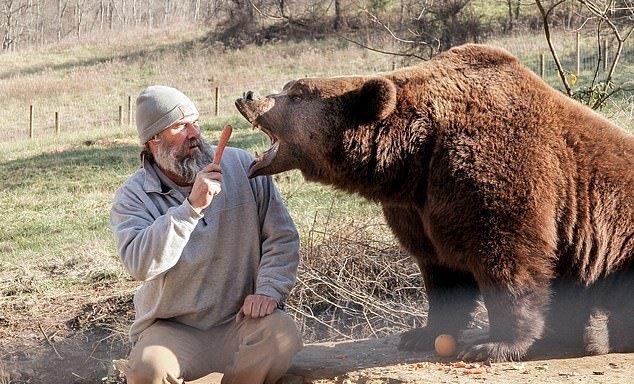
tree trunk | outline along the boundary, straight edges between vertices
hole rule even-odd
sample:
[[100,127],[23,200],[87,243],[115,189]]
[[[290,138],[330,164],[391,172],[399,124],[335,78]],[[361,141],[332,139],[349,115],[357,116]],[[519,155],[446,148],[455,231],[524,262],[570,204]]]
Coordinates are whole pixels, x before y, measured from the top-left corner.
[[512,0],[507,0],[508,11],[508,15],[507,32],[511,32],[513,29],[513,13]]
[[109,30],[112,31],[113,29],[113,10],[114,6],[113,5],[112,0],[108,3],[107,11],[108,13]]
[[399,32],[402,32],[404,27],[405,13],[405,1],[403,0],[401,0],[400,4],[399,23]]
[[341,19],[341,9],[340,0],[335,0],[335,11],[334,28],[337,32],[338,31],[340,30],[342,26]]
[[194,0],[194,21],[198,21],[198,20],[200,16],[200,0]]
[[63,14],[65,9],[65,5],[66,4],[62,5],[62,0],[58,0],[57,7],[58,24],[57,27],[57,42],[61,41],[62,30],[63,26]]
[[100,0],[99,11],[100,21],[100,25],[99,30],[101,31],[103,30],[104,18],[105,9],[104,0]]
[[137,0],[133,0],[132,3],[132,14],[134,26],[137,27],[139,24],[139,17],[137,7]]

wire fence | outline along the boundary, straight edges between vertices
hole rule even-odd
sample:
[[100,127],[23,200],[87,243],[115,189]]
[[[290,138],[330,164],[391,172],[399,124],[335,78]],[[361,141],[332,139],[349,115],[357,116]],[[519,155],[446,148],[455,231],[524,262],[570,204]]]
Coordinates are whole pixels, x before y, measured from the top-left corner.
[[[102,95],[97,99],[81,99],[62,103],[38,102],[35,95],[33,104],[26,104],[16,107],[24,113],[23,117],[12,116],[13,126],[0,132],[0,142],[17,141],[33,138],[50,137],[61,133],[78,132],[98,127],[103,130],[107,130],[134,124],[134,102],[139,89],[131,89],[127,91],[116,90],[116,94]],[[232,114],[238,114],[233,102],[247,90],[255,90],[262,94],[274,93],[280,90],[286,82],[298,78],[297,73],[279,73],[257,81],[237,82],[213,85],[205,81],[196,82],[189,88],[181,88],[196,104],[203,117]],[[556,82],[558,74],[555,63],[542,36],[528,36],[524,39],[492,41],[491,43],[505,48],[518,57],[528,68],[545,78]],[[578,43],[574,34],[567,34],[557,40],[556,44],[562,64],[567,71],[575,73],[577,68],[589,77],[598,66],[602,75],[607,70],[603,66],[606,48],[602,46],[603,56],[599,57],[590,37],[584,38]],[[381,62],[372,62],[360,68],[358,60],[353,63],[337,63],[330,66],[303,66],[303,76],[337,76],[358,73],[371,73],[390,70],[402,65],[398,62],[387,59]],[[612,110],[617,111],[619,121],[634,121],[634,94],[627,94],[613,102]],[[622,51],[619,62],[619,70],[629,69],[629,73],[634,73],[634,43],[628,41]],[[614,53],[615,46],[608,42],[607,49],[609,60]]]

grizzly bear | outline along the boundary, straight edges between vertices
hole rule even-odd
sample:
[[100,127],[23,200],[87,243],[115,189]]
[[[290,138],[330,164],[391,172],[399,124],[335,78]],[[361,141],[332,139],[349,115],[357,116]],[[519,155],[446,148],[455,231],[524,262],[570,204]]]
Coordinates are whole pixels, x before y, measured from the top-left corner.
[[577,102],[553,89],[506,51],[493,47],[471,44],[454,48],[416,66],[369,76],[301,79],[287,83],[280,93],[260,98],[249,92],[235,104],[246,119],[269,136],[272,146],[250,166],[249,177],[299,169],[307,180],[328,184],[379,203],[394,235],[420,267],[429,303],[427,326],[403,333],[399,347],[406,350],[430,350],[438,334],[454,334],[466,327],[478,299],[482,297],[489,316],[489,339],[462,347],[459,359],[501,361],[518,360],[542,346],[568,348],[591,354],[634,350],[634,136]]

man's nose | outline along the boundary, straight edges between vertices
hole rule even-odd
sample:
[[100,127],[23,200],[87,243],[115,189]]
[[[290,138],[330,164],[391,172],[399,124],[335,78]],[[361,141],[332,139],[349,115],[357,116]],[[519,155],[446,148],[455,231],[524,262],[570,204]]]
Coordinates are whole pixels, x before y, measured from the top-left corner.
[[200,129],[198,125],[196,124],[191,123],[187,123],[186,125],[187,133],[187,137],[188,139],[193,138],[199,136],[200,132]]

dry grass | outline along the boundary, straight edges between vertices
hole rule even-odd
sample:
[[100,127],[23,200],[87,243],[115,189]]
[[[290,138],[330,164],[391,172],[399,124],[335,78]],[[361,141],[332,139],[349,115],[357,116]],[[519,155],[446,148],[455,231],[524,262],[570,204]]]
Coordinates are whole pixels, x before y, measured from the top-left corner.
[[289,299],[289,309],[301,329],[306,341],[319,341],[379,337],[393,334],[424,324],[427,310],[420,273],[412,259],[400,251],[389,234],[389,229],[381,219],[375,217],[361,221],[347,220],[337,217],[324,229],[313,228],[309,232],[302,248],[303,261],[300,266],[298,282]]

